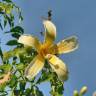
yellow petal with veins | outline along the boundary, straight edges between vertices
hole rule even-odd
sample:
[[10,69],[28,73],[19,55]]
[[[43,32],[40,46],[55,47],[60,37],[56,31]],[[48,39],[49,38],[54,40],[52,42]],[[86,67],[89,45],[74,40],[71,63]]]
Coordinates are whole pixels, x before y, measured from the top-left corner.
[[67,53],[71,52],[77,49],[78,47],[78,41],[76,36],[72,36],[63,40],[57,44],[58,52],[58,54]]
[[47,48],[48,47],[53,44],[54,39],[55,41],[56,35],[56,28],[54,24],[50,21],[48,20],[44,20],[43,22],[45,30],[45,38],[44,42],[46,46],[47,44]]
[[36,76],[43,67],[44,65],[44,60],[41,56],[37,55],[31,62],[25,70],[25,76],[30,80]]
[[65,63],[57,57],[54,55],[48,54],[46,57],[48,60],[52,68],[57,74],[60,79],[60,80],[64,81],[68,79],[68,69]]
[[57,43],[57,46],[56,44],[51,47],[50,46],[49,53],[54,54],[59,54],[68,53],[73,51],[77,49],[78,47],[78,41],[76,36],[72,36],[68,38],[61,41],[62,42]]
[[37,38],[30,35],[21,35],[19,38],[18,42],[23,44],[27,46],[30,46],[34,48],[38,51],[39,51],[41,44],[39,40]]

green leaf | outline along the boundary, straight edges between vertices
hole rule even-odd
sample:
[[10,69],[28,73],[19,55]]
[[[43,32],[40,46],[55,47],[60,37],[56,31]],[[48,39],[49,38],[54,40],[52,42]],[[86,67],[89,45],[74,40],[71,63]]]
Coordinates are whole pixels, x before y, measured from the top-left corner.
[[6,4],[5,7],[5,12],[6,14],[10,14],[11,15],[13,7],[12,4]]
[[19,15],[19,22],[23,21],[23,17],[22,17],[20,9],[18,9]]
[[64,90],[62,82],[59,82],[58,87],[57,85],[57,90],[58,94],[62,95]]
[[2,31],[3,29],[1,22],[0,21],[0,27]]
[[[14,95],[11,96],[20,96],[20,90],[12,90],[14,91]],[[21,94],[21,96],[22,96],[22,95]]]
[[24,91],[25,90],[26,82],[22,80],[21,82],[20,80],[20,90]]
[[2,71],[7,72],[11,70],[12,66],[9,64],[3,64],[5,65],[0,65],[0,70],[4,70]]
[[23,63],[18,63],[20,64],[16,64],[16,69],[19,70],[24,70],[24,66],[25,67]]
[[7,2],[9,3],[12,3],[12,1],[10,0],[2,0]]
[[25,91],[25,96],[32,96],[30,95],[32,91],[30,88],[29,89],[28,87]]
[[24,48],[16,48],[13,50],[11,50],[7,52],[3,52],[3,58],[5,61],[11,58],[12,57],[17,56],[15,57],[19,57],[20,54],[23,55],[27,52],[26,51]]
[[[49,73],[51,72],[45,71],[48,69],[43,69],[42,72],[42,74],[39,79],[38,79],[36,83],[39,84],[43,82],[49,81],[48,82],[52,79],[53,79],[52,77],[53,75]],[[46,61],[45,65],[47,63]],[[49,67],[48,65],[47,67]]]
[[35,92],[36,90],[36,95],[39,96],[44,96],[42,92],[42,90],[41,92],[37,86],[36,88]]
[[15,56],[14,51],[7,51],[9,52],[4,52],[3,55],[3,60],[5,61],[14,56],[14,54]]
[[11,79],[9,83],[9,87],[12,88],[16,86],[17,86],[18,81],[17,83],[17,77],[13,74],[11,77]]
[[24,29],[22,27],[18,26],[15,27],[10,30],[11,32],[15,32],[23,34],[24,33]]
[[20,34],[15,32],[15,33],[10,34],[13,35],[11,36],[18,39],[20,36]]
[[0,48],[0,55],[3,60],[3,55],[1,47]]
[[7,91],[0,91],[0,96],[7,96],[8,95]]
[[9,41],[8,41],[6,45],[12,46],[20,44],[16,41],[18,40],[11,40]]
[[[4,92],[6,85],[6,84],[1,85],[0,83],[0,95],[2,91],[2,93],[6,93]],[[1,94],[0,96],[2,96]]]
[[36,83],[39,84],[43,82],[44,82],[48,81],[52,78],[50,74],[43,73],[41,77],[38,79]]
[[15,26],[14,25],[13,19],[7,15],[5,15],[5,17],[7,20],[10,26],[11,27]]
[[6,27],[7,23],[7,19],[5,17],[4,19],[4,29]]

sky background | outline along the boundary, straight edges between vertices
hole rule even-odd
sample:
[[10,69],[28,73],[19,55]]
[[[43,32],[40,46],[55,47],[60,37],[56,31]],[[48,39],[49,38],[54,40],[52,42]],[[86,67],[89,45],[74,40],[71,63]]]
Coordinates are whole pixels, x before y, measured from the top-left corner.
[[[32,34],[38,36],[40,40],[43,40],[43,38],[40,34],[41,31],[44,31],[43,24],[42,26],[42,21],[41,17],[47,17],[47,13],[50,8],[53,12],[52,13],[52,20],[55,24],[57,27],[57,37],[56,42],[60,41],[61,40],[70,36],[75,35],[78,37],[79,43],[79,49],[74,52],[67,54],[65,54],[60,57],[67,65],[69,69],[69,78],[67,82],[65,82],[65,91],[64,96],[72,96],[73,90],[75,89],[80,90],[80,88],[84,85],[88,86],[88,91],[86,95],[84,96],[92,96],[92,94],[96,89],[96,42],[96,0],[14,0],[17,4],[17,5],[21,7],[24,20],[22,24],[20,25],[22,25],[24,29],[26,34]],[[43,96],[50,96],[48,92],[50,91],[50,87],[49,83],[45,83],[40,85],[40,89],[44,92],[45,95]],[[0,35],[1,41],[8,41],[8,40],[10,37],[5,38],[3,35],[3,38],[1,33]],[[7,50],[7,47],[2,47],[2,48]]]

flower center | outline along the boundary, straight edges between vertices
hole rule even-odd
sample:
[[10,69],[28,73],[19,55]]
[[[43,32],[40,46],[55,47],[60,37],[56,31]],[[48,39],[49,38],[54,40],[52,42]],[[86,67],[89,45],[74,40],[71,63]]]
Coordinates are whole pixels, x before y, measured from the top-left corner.
[[48,48],[44,45],[42,45],[39,53],[41,56],[45,58],[45,57],[48,53]]

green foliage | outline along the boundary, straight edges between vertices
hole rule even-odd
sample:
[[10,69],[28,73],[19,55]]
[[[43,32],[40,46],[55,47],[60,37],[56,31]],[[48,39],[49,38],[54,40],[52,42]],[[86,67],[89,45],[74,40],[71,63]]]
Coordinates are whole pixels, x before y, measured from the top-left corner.
[[7,45],[12,46],[17,45],[18,44],[17,40],[11,40],[7,42]]
[[1,47],[0,48],[0,55],[3,60],[3,55]]
[[6,73],[10,71],[12,67],[10,64],[5,64],[0,66],[0,70],[1,70]]
[[14,10],[16,14],[17,11],[19,21],[20,23],[23,19],[23,18],[21,14],[21,9],[17,6],[10,0],[2,0],[4,1],[0,2],[0,28],[3,30],[8,24],[11,28],[14,27],[15,19],[16,15],[15,17]]
[[[13,40],[10,40],[5,44],[11,47],[12,46],[14,46],[14,48],[6,52],[2,52],[1,46],[0,49],[0,55],[2,60],[2,64],[0,64],[0,80],[3,80],[4,76],[9,72],[11,72],[11,75],[9,80],[3,84],[0,85],[0,96],[9,96],[9,94],[11,94],[10,96],[45,96],[39,88],[38,85],[45,82],[50,82],[51,88],[50,95],[53,96],[64,96],[64,82],[60,81],[58,77],[51,69],[47,61],[45,61],[46,64],[41,72],[41,76],[38,78],[33,78],[32,80],[28,80],[24,75],[24,71],[25,69],[32,60],[37,54],[37,52],[33,49],[29,47],[23,47],[23,45],[18,43],[17,40],[24,32],[24,29],[20,26],[15,26],[18,24],[15,24],[15,15],[13,11],[17,12],[18,16],[19,24],[23,19],[23,18],[21,14],[21,9],[14,4],[11,0],[2,0],[2,2],[0,2],[0,16],[1,14],[0,21],[0,27],[2,30],[6,28],[6,26],[9,26],[10,28],[11,29],[4,33],[5,34],[11,34],[11,35],[13,38]],[[74,96],[83,96],[86,92],[86,90],[84,88],[83,91],[81,89],[80,94],[78,91],[74,91]],[[51,19],[51,14],[48,12],[49,19]],[[28,86],[29,84],[29,87],[25,87]]]

